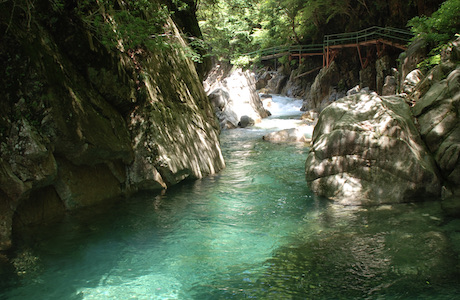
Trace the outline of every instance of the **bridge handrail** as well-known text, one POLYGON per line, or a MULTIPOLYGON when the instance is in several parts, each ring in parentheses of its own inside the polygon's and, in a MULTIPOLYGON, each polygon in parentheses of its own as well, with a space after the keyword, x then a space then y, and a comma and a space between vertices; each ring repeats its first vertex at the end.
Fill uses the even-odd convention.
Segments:
POLYGON ((324 36, 323 42, 324 46, 338 45, 347 43, 348 42, 354 42, 356 43, 383 37, 391 40, 395 40, 406 43, 414 36, 410 31, 389 27, 384 28, 375 26, 356 32, 336 34, 332 34, 324 36))
POLYGON ((314 51, 323 51, 323 44, 310 44, 306 45, 299 45, 281 46, 277 46, 258 50, 243 54, 241 55, 243 56, 247 56, 251 57, 259 55, 260 56, 273 55, 283 53, 285 52, 290 53, 302 52, 303 53, 310 53, 314 51))
POLYGON ((348 43, 357 43, 383 38, 393 41, 401 42, 405 44, 409 42, 413 35, 410 31, 391 27, 382 27, 374 26, 355 32, 345 33, 325 35, 323 40, 323 44, 293 45, 277 46, 258 50, 243 54, 240 56, 247 56, 251 58, 268 56, 273 55, 278 55, 284 53, 288 54, 295 53, 313 53, 317 51, 323 52, 324 48, 330 46, 347 44, 348 43))

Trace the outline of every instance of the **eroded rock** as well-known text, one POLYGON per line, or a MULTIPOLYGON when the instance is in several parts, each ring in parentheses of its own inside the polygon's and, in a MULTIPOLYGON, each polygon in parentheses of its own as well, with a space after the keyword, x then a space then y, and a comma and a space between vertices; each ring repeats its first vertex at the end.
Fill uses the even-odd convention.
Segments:
POLYGON ((316 77, 311 87, 308 99, 311 104, 307 109, 315 109, 322 110, 326 105, 323 103, 327 102, 329 105, 330 95, 333 88, 332 87, 337 85, 340 79, 339 76, 339 70, 337 65, 334 60, 331 65, 327 68, 322 68, 316 77))
POLYGON ((313 134, 311 150, 306 161, 306 176, 308 184, 314 192, 345 205, 373 205, 385 203, 396 203, 434 199, 440 196, 441 188, 436 165, 424 145, 414 124, 410 109, 402 97, 380 97, 375 94, 360 93, 342 99, 327 107, 321 114, 313 134))
POLYGON ((427 146, 432 153, 440 170, 445 183, 446 188, 443 195, 446 200, 447 210, 458 215, 460 211, 460 114, 460 68, 457 68, 449 74, 446 79, 432 85, 428 91, 422 98, 418 100, 413 108, 413 113, 417 118, 421 135, 427 146))

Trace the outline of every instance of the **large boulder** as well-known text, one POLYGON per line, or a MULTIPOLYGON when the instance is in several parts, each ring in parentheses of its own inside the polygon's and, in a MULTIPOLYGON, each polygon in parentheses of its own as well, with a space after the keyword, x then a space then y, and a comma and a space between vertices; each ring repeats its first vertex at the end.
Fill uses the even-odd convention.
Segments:
POLYGON ((255 125, 255 120, 254 120, 250 117, 246 115, 245 115, 241 117, 239 123, 238 121, 238 126, 242 128, 246 128, 246 127, 255 125))
POLYGON ((409 73, 404 79, 402 86, 402 92, 409 94, 414 92, 418 84, 423 80, 424 76, 422 72, 418 69, 415 69, 409 73))
POLYGON ((262 70, 257 71, 256 76, 256 90, 260 90, 266 87, 269 81, 272 77, 272 74, 267 70, 269 69, 265 68, 262 70))
POLYGON ((417 130, 409 107, 401 97, 380 97, 374 93, 360 93, 343 98, 324 109, 314 130, 311 149, 306 161, 306 178, 309 186, 316 193, 345 205, 374 205, 386 203, 398 203, 412 201, 421 201, 425 199, 436 199, 441 194, 441 187, 435 162, 426 150, 417 130))
POLYGON ((219 121, 221 129, 230 129, 238 127, 238 121, 239 123, 238 115, 232 110, 233 102, 228 92, 221 88, 216 88, 212 93, 208 95, 208 97, 214 109, 214 111, 219 121))
POLYGON ((382 95, 385 96, 395 95, 397 91, 397 80, 395 76, 389 76, 391 75, 387 76, 386 76, 384 84, 382 88, 382 95))

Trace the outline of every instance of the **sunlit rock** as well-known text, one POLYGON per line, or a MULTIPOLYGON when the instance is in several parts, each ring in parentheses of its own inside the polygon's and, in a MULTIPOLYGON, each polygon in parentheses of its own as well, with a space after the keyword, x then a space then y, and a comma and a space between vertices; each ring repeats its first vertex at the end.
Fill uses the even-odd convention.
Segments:
POLYGON ((357 85, 351 89, 348 90, 346 94, 348 96, 349 96, 359 93, 361 89, 359 85, 357 85))
POLYGON ((440 195, 441 187, 435 163, 425 148, 414 124, 409 107, 401 97, 379 97, 375 94, 360 93, 342 99, 327 107, 321 114, 313 134, 311 150, 306 161, 306 177, 308 184, 315 193, 325 196, 345 205, 371 205, 387 203, 396 203, 434 199, 440 195))
POLYGON ((304 123, 311 126, 315 126, 317 124, 319 115, 316 111, 311 111, 311 110, 302 114, 301 119, 304 123))
POLYGON ((258 123, 263 118, 267 117, 270 113, 265 109, 261 100, 256 90, 256 83, 255 76, 252 72, 229 68, 222 65, 217 65, 208 76, 204 83, 205 89, 211 102, 222 129, 229 129, 239 127, 238 123, 240 122, 242 117, 246 116, 258 123))
POLYGON ((407 93, 413 93, 415 90, 415 88, 418 84, 424 77, 423 73, 418 69, 416 69, 412 71, 405 77, 402 87, 402 92, 407 93))

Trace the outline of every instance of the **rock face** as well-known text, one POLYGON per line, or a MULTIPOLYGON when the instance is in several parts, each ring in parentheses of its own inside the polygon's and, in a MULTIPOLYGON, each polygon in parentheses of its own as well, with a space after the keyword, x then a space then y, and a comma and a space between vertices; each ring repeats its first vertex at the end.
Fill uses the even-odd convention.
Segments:
POLYGON ((249 71, 244 71, 240 69, 233 69, 218 64, 211 72, 204 84, 209 98, 214 108, 215 113, 219 120, 221 129, 230 129, 238 127, 245 127, 258 122, 263 118, 269 116, 269 112, 263 107, 263 104, 256 91, 256 85, 255 74, 249 71))
POLYGON ((427 55, 430 50, 428 43, 425 39, 419 38, 413 42, 407 50, 407 51, 402 53, 399 58, 402 62, 402 68, 401 72, 402 78, 406 78, 407 75, 415 69, 417 68, 417 64, 421 62, 427 55))
POLYGON ((339 80, 339 74, 337 65, 334 61, 328 68, 322 68, 319 73, 316 77, 311 87, 310 93, 304 101, 304 104, 301 110, 305 111, 307 110, 314 109, 320 111, 323 109, 333 101, 335 101, 335 95, 331 100, 331 96, 335 94, 332 87, 338 84, 339 80))
POLYGON ((397 80, 395 76, 390 75, 385 77, 385 82, 382 88, 382 96, 386 96, 395 95, 397 92, 397 80))
POLYGON ((424 77, 422 73, 419 69, 414 69, 416 70, 411 71, 405 78, 402 85, 402 92, 410 94, 415 92, 416 87, 423 78, 424 77))
POLYGON ((277 72, 267 83, 266 89, 267 89, 269 93, 276 94, 281 94, 283 89, 288 81, 289 77, 288 75, 284 74, 285 70, 284 71, 284 67, 280 67, 277 71, 277 72))
MULTIPOLYGON (((106 49, 79 20, 68 20, 70 13, 58 15, 59 31, 40 23, 42 19, 32 22, 29 28, 22 28, 27 22, 14 23, 0 45, 1 74, 9 74, 0 78, 0 87, 4 92, 0 104, 0 251, 11 247, 12 229, 25 224, 40 222, 69 210, 102 202, 139 190, 162 190, 186 178, 199 178, 216 172, 224 167, 218 139, 219 127, 194 66, 181 49, 186 46, 173 22, 169 19, 166 26, 171 35, 170 43, 176 43, 177 47, 152 53, 145 50, 134 51, 106 49)), ((45 6, 37 6, 41 14, 48 10, 45 6)))
POLYGON ((441 186, 436 165, 426 149, 414 124, 410 109, 402 97, 380 97, 373 93, 360 93, 343 98, 324 109, 314 130, 311 150, 306 161, 306 178, 309 185, 315 193, 332 199, 344 205, 373 205, 385 203, 397 203, 422 200, 440 196, 441 186))
POLYGON ((443 196, 446 205, 450 207, 446 211, 460 216, 460 113, 459 109, 460 105, 460 67, 456 67, 445 79, 433 84, 426 94, 418 100, 413 108, 413 112, 417 119, 422 137, 440 169, 445 185, 443 196))

